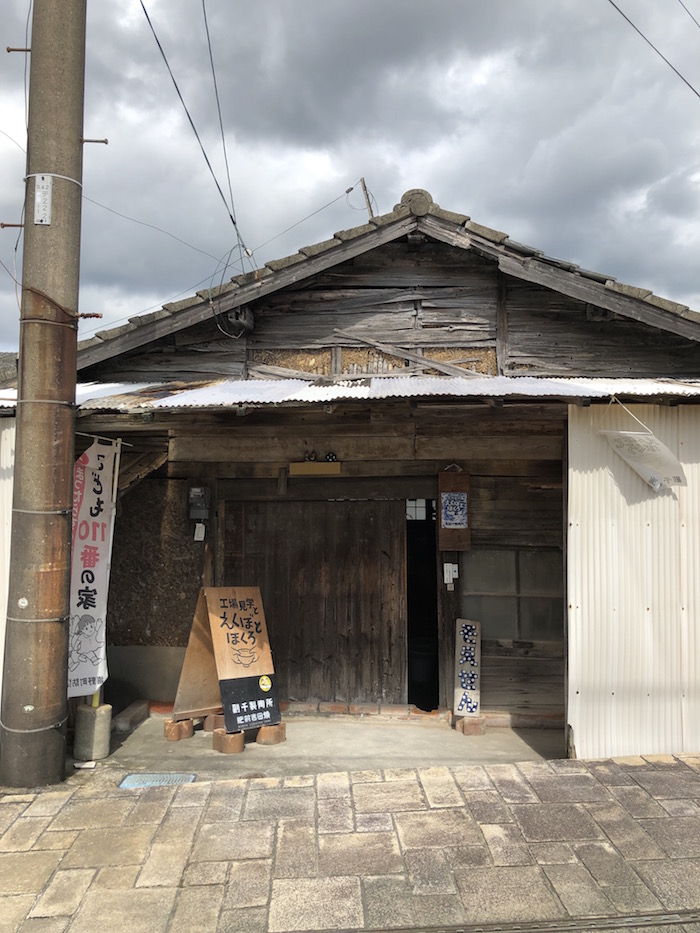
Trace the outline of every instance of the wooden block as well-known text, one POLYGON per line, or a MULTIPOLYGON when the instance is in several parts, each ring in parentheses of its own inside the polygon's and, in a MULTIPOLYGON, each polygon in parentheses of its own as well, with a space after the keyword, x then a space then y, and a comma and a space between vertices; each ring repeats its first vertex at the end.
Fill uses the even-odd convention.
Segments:
POLYGON ((243 752, 245 745, 245 736, 244 732, 228 733, 222 728, 217 728, 213 730, 213 750, 226 754, 234 754, 243 752))
POLYGON ((203 732, 212 732, 217 729, 225 729, 224 714, 220 713, 218 714, 210 714, 205 717, 203 723, 203 732))
POLYGON ((474 736, 486 734, 486 721, 484 716, 477 716, 475 717, 466 717, 457 719, 455 726, 456 730, 466 736, 474 736))
POLYGON ((262 745, 274 745, 286 741, 286 723, 281 723, 274 725, 264 725, 260 727, 257 737, 256 742, 262 745))
POLYGON ((194 729, 194 723, 192 719, 185 719, 180 721, 164 720, 164 732, 165 738, 169 741, 178 741, 182 739, 192 737, 194 729))

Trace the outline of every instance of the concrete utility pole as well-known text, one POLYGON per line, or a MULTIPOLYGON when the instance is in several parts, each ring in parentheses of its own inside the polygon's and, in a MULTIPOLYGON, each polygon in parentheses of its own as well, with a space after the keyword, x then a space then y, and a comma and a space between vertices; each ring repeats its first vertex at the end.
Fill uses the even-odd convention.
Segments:
POLYGON ((67 668, 74 443, 81 202, 86 0, 34 0, 31 52, 27 170, 15 468, 8 609, 0 739, 0 786, 35 787, 63 781, 65 766, 67 702, 67 668))

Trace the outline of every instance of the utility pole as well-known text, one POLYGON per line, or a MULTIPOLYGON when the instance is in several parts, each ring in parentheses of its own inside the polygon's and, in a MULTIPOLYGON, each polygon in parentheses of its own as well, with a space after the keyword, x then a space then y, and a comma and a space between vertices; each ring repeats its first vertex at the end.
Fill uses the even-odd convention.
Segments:
POLYGON ((69 606, 81 206, 86 0, 34 0, 32 31, 19 364, 10 572, 0 739, 0 786, 37 787, 62 781, 65 775, 69 606))

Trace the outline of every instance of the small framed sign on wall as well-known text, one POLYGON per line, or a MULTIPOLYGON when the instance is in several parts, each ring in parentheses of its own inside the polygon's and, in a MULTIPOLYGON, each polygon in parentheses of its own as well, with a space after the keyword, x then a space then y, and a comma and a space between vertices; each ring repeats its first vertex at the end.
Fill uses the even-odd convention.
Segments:
POLYGON ((469 550, 471 546, 471 522, 470 479, 469 474, 462 472, 443 472, 438 474, 438 546, 440 551, 456 551, 469 550))

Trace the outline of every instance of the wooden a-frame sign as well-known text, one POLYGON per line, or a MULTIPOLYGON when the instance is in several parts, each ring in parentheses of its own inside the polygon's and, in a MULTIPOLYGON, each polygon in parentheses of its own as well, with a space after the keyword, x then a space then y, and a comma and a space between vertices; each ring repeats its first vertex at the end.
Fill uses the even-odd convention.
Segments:
POLYGON ((196 718, 224 710, 226 732, 236 732, 282 722, 275 681, 274 668, 260 591, 257 587, 201 588, 196 608, 181 673, 173 711, 173 720, 196 718))

